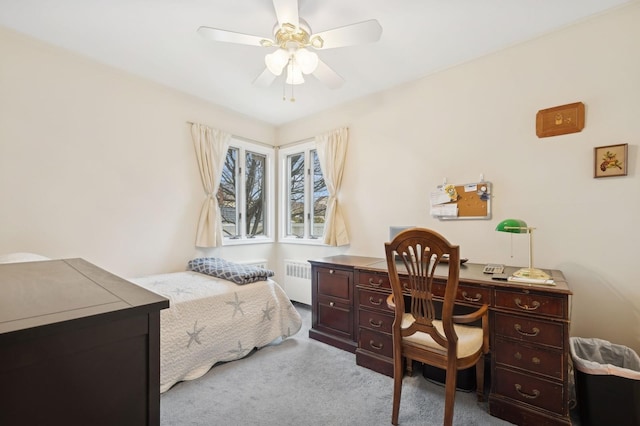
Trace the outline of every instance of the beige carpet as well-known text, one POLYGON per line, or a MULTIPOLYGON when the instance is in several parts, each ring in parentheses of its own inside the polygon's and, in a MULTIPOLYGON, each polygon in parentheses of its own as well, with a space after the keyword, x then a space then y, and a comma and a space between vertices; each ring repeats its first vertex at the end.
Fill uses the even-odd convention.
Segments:
MULTIPOLYGON (((309 308, 303 305, 296 305, 303 318, 303 328, 298 334, 278 344, 263 348, 243 359, 215 366, 204 376, 196 380, 179 383, 161 396, 161 422, 162 426, 185 425, 367 425, 389 425, 391 419, 392 379, 388 377, 356 365, 354 355, 308 338, 311 316, 309 308)), ((405 379, 400 414, 400 425, 442 425, 444 388, 425 379, 419 373, 405 379)), ((475 393, 457 392, 454 424, 468 426, 496 426, 509 424, 488 414, 486 403, 477 403, 475 393)))

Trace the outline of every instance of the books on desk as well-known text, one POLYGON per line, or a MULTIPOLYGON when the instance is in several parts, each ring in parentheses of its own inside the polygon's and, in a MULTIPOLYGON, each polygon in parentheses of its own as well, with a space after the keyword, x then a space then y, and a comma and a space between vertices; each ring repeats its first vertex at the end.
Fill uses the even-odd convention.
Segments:
POLYGON ((512 276, 509 276, 507 279, 508 282, 519 283, 525 284, 540 285, 555 286, 555 281, 552 279, 544 279, 528 278, 512 276))

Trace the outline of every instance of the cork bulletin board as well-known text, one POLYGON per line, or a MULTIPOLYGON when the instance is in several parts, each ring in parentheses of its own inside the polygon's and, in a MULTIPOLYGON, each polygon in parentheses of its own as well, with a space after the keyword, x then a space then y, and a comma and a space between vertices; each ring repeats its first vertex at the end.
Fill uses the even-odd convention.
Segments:
POLYGON ((431 195, 431 215, 441 220, 487 219, 491 219, 491 182, 482 181, 465 184, 457 184, 439 185, 431 195))

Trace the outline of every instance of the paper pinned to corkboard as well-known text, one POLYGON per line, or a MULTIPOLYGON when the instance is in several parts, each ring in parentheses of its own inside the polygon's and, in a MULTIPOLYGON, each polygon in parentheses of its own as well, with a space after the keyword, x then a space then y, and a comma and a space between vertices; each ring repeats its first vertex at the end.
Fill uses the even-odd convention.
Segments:
POLYGON ((455 190, 455 200, 448 199, 450 194, 445 189, 445 187, 450 185, 440 185, 431 195, 431 215, 441 220, 480 219, 491 219, 491 183, 484 181, 465 184, 451 185, 455 190), (444 193, 443 199, 437 196, 444 193))

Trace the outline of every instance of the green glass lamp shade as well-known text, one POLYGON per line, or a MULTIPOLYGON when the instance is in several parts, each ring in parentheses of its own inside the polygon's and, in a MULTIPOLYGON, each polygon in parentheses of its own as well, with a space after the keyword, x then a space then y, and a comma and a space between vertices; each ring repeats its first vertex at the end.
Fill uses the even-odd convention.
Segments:
POLYGON ((517 233, 526 233, 530 231, 525 221, 518 219, 506 219, 497 224, 496 231, 504 232, 517 233))
POLYGON ((529 234, 529 268, 523 268, 513 273, 514 277, 522 278, 546 280, 550 279, 550 276, 545 272, 539 269, 533 267, 533 228, 528 226, 525 221, 518 219, 505 219, 498 224, 495 231, 514 233, 525 233, 529 234))

